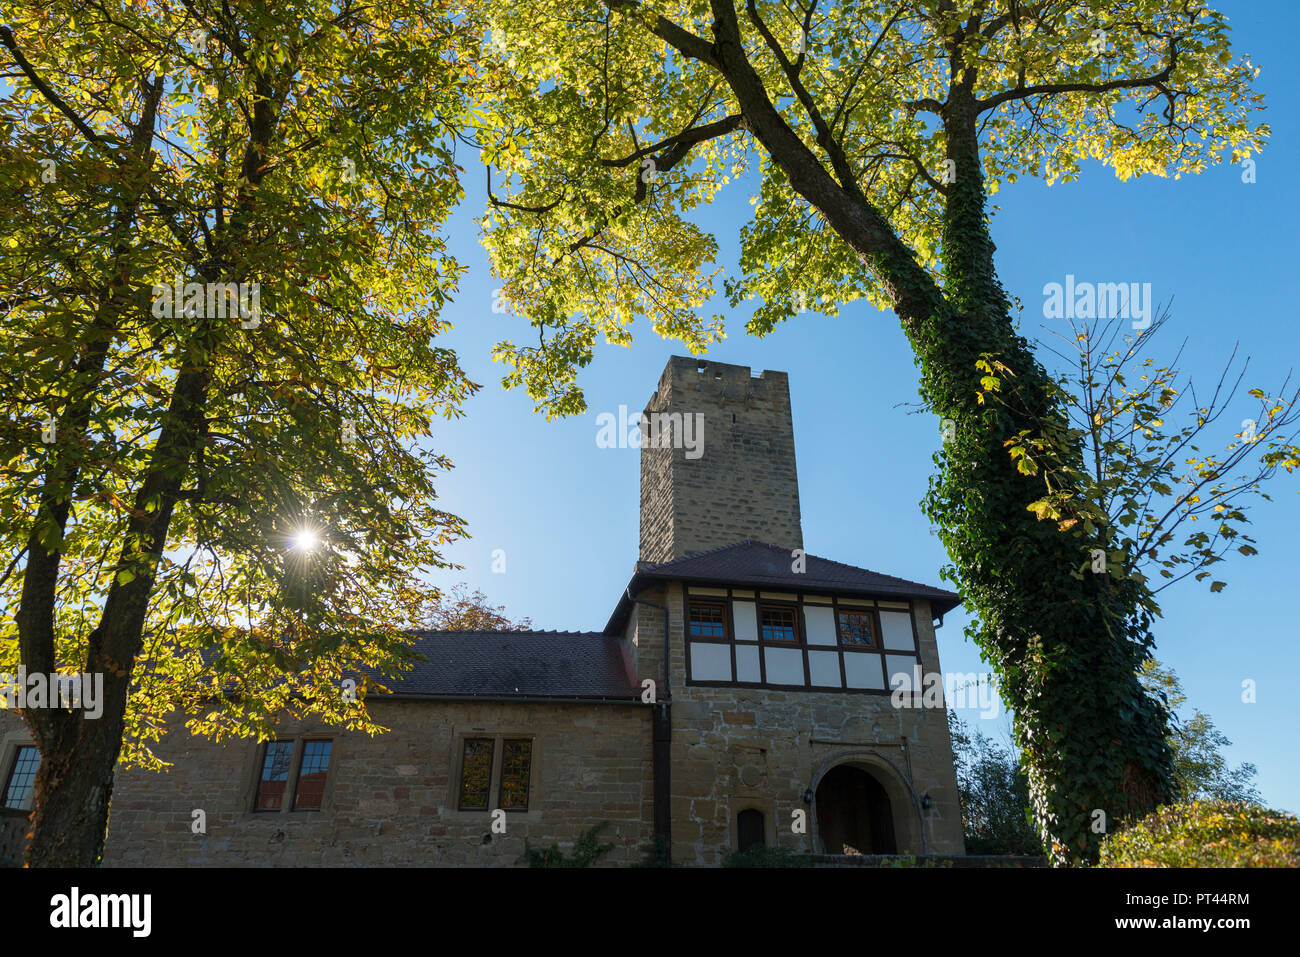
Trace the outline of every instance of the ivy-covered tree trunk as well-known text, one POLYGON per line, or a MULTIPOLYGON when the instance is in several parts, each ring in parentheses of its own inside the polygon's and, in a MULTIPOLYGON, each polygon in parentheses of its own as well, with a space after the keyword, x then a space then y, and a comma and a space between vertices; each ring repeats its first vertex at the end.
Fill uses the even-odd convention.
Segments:
POLYGON ((1171 756, 1165 742, 1167 712, 1142 686, 1137 674, 1153 643, 1137 583, 1090 571, 1093 548, 1109 550, 1104 528, 1076 539, 1027 508, 1042 495, 1042 478, 1020 472, 1006 442, 1024 431, 1040 432, 1043 422, 1065 420, 1053 399, 1047 374, 1013 326, 1008 300, 995 275, 978 151, 975 104, 968 88, 954 87, 944 119, 954 179, 947 195, 942 247, 946 304, 925 320, 903 316, 921 366, 923 390, 936 414, 951 421, 927 505, 930 516, 942 526, 944 542, 960 571, 964 596, 979 614, 977 641, 1002 681, 1004 698, 1015 708, 1015 725, 1045 846, 1056 861, 1095 860, 1101 839, 1113 822, 1146 814, 1169 797, 1171 756), (981 361, 1002 363, 997 388, 1005 401, 984 404, 981 361))
POLYGON ((1137 582, 1084 572, 1093 548, 1108 549, 1103 528, 1079 537, 1065 534, 1028 507, 1042 497, 1042 479, 1020 472, 1005 443, 1022 432, 1041 433, 1044 422, 1065 422, 1045 371, 1013 325, 1009 302, 995 274, 979 153, 973 71, 963 69, 954 50, 954 84, 941 112, 953 180, 947 190, 942 238, 943 288, 939 288, 857 188, 852 169, 823 122, 818 142, 829 154, 833 177, 781 118, 746 57, 735 18, 722 0, 714 0, 715 57, 755 135, 800 192, 862 257, 887 288, 920 366, 922 392, 934 413, 954 424, 926 503, 958 572, 963 596, 979 618, 975 639, 1001 680, 1003 697, 1014 707, 1017 742, 1025 754, 1032 797, 1044 845, 1055 862, 1096 862, 1101 839, 1114 822, 1147 813, 1169 798, 1171 756, 1165 740, 1167 713, 1141 686, 1137 670, 1151 652, 1150 615, 1141 607, 1137 582), (995 370, 1002 402, 985 404, 980 395, 995 370))

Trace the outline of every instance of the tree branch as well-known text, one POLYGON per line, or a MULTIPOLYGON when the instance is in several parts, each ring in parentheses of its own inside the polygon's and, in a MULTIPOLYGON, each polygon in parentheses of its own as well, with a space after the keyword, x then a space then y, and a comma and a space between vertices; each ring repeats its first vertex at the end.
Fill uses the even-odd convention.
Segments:
POLYGON ((1169 64, 1161 72, 1145 77, 1113 80, 1102 83, 1056 83, 1025 86, 1023 80, 1015 87, 976 101, 977 112, 983 112, 995 108, 1005 102, 1035 96, 1074 92, 1084 92, 1099 93, 1117 89, 1153 87, 1170 96, 1169 92, 1164 85, 1177 65, 1177 38, 1170 38, 1168 49, 1169 64))
POLYGON ((17 64, 33 85, 46 99, 68 118, 79 131, 93 144, 109 151, 120 164, 122 160, 113 144, 94 131, 85 120, 74 111, 67 102, 54 91, 40 76, 18 47, 9 26, 0 26, 0 41, 10 52, 17 64))
MULTIPOLYGON (((664 40, 680 52, 689 57, 709 64, 717 68, 718 64, 712 45, 704 39, 684 29, 661 15, 657 15, 653 24, 647 25, 650 32, 664 40)), ((634 16, 641 6, 638 0, 602 0, 611 11, 634 16)))

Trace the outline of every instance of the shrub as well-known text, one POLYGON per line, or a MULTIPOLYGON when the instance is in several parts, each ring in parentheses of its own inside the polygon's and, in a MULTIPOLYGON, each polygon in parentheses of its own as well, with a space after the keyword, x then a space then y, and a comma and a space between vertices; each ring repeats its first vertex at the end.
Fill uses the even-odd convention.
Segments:
POLYGON ((756 845, 743 852, 734 852, 724 860, 723 867, 742 868, 772 868, 811 867, 811 862, 809 858, 785 847, 768 847, 764 845, 756 845))
POLYGON ((597 833, 608 825, 608 822, 603 822, 588 830, 575 844, 572 855, 566 856, 561 852, 557 843, 553 843, 550 848, 539 850, 531 847, 526 837, 523 854, 519 859, 519 863, 526 862, 532 868, 572 868, 587 867, 614 848, 613 844, 600 844, 597 840, 597 833))
POLYGON ((667 842, 662 835, 655 835, 652 842, 641 846, 643 857, 641 862, 635 866, 646 868, 668 868, 672 866, 668 859, 668 849, 667 842))
POLYGON ((954 866, 951 860, 935 860, 927 858, 918 858, 911 854, 881 856, 880 867, 903 868, 950 868, 954 866))
POLYGON ((1292 815, 1243 802, 1195 802, 1188 804, 1166 806, 1106 839, 1101 846, 1100 865, 1113 867, 1300 867, 1300 822, 1292 815))

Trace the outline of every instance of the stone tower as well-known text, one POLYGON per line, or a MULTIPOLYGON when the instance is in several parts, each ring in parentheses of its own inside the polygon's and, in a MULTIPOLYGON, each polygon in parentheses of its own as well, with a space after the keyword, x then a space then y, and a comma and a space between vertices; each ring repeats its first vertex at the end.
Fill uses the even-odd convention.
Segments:
POLYGON ((641 471, 640 560, 662 562, 752 538, 791 549, 803 547, 788 376, 783 372, 766 371, 754 377, 748 367, 673 355, 669 361, 644 412, 641 471))

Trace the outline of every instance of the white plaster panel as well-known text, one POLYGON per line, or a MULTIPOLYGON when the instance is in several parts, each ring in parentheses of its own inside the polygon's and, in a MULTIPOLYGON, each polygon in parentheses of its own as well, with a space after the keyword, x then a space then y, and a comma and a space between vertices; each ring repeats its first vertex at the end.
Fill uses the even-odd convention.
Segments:
POLYGON ((742 641, 749 640, 754 642, 758 639, 756 607, 754 602, 742 601, 732 601, 733 623, 735 630, 734 639, 742 641))
POLYGON ((802 651, 788 648, 774 648, 769 646, 764 648, 766 680, 768 684, 805 685, 802 651))
POLYGON ((888 650, 914 650, 915 644, 910 615, 906 613, 881 610, 879 614, 882 626, 884 647, 888 650))
POLYGON ((885 685, 878 654, 862 653, 844 653, 846 686, 850 688, 884 690, 885 685))
POLYGON ((811 683, 815 686, 830 687, 841 687, 841 681, 838 652, 809 651, 809 666, 811 683))
POLYGON ((726 644, 716 644, 700 642, 692 642, 690 646, 691 668, 691 676, 693 680, 706 681, 732 681, 730 645, 726 644))
POLYGON ((837 642, 834 613, 830 607, 817 607, 805 606, 804 610, 808 645, 834 646, 837 642))

